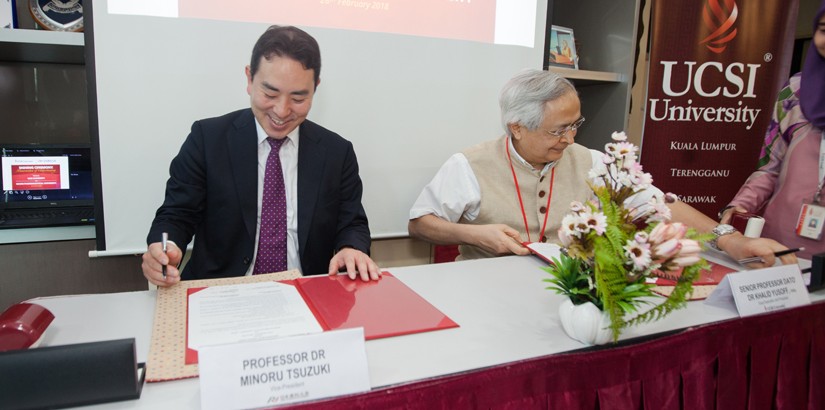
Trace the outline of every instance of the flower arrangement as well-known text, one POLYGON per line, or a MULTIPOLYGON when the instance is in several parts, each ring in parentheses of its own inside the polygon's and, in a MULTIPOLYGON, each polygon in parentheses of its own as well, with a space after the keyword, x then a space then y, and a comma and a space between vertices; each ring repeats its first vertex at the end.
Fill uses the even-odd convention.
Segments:
POLYGON ((552 277, 543 281, 551 283, 548 288, 569 297, 574 305, 590 302, 609 315, 613 341, 617 340, 622 330, 628 326, 660 319, 672 311, 683 307, 701 270, 708 269, 708 264, 699 256, 701 243, 709 238, 680 223, 670 222, 671 214, 667 204, 676 201, 676 195, 646 192, 652 185, 652 177, 643 171, 637 160, 637 147, 628 141, 624 132, 612 134, 613 142, 606 144, 601 166, 591 169, 589 176, 595 199, 585 203, 571 202, 571 212, 565 216, 558 234, 565 251, 549 266, 544 268, 552 277), (651 290, 656 286, 647 280, 658 277, 674 280, 676 284, 672 292, 663 300, 651 290), (651 308, 641 312, 642 306, 651 308))

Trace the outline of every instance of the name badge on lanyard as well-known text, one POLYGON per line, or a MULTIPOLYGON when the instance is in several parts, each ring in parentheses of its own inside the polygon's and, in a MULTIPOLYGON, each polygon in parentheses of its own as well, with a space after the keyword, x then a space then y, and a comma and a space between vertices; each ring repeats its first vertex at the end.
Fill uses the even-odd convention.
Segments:
POLYGON ((825 223, 825 207, 822 203, 821 193, 825 182, 825 131, 823 131, 821 140, 819 160, 819 180, 817 188, 810 203, 803 203, 798 220, 796 228, 797 235, 807 238, 818 240, 822 238, 823 230, 823 223, 825 223))

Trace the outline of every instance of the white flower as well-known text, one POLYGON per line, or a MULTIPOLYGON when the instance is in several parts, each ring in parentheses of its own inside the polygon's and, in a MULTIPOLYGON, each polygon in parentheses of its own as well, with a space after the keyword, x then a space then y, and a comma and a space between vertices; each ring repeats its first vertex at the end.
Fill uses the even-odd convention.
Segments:
POLYGON ((634 267, 634 270, 641 271, 646 269, 652 261, 651 258, 650 245, 646 243, 639 243, 634 240, 629 240, 624 248, 626 257, 631 261, 634 267))
POLYGON ((614 141, 618 141, 623 142, 627 140, 626 132, 622 131, 620 132, 613 132, 611 136, 612 140, 614 141))
POLYGON ((602 157, 602 163, 607 164, 611 164, 615 162, 616 160, 617 159, 613 156, 609 154, 603 154, 602 157))
POLYGON ((599 167, 595 168, 591 168, 588 172, 588 178, 593 181, 600 186, 604 185, 603 184, 602 178, 607 174, 607 170, 603 167, 599 167))
POLYGON ((634 161, 636 160, 636 153, 638 149, 636 146, 631 143, 625 142, 621 142, 616 144, 617 145, 616 150, 617 156, 625 157, 626 159, 634 161))
POLYGON ((609 143, 605 145, 605 152, 606 154, 614 156, 618 149, 618 145, 615 143, 609 143))
POLYGON ((615 176, 617 182, 619 186, 630 187, 632 187, 634 184, 630 174, 626 172, 621 172, 616 175, 615 176))
POLYGON ((649 214, 646 220, 647 223, 662 222, 669 221, 671 218, 671 213, 670 209, 665 202, 667 197, 657 194, 652 197, 647 203, 649 210, 648 209, 649 214))
POLYGON ((584 205, 580 202, 578 201, 572 201, 570 204, 570 210, 576 213, 580 213, 586 209, 584 205))
POLYGON ((591 213, 586 210, 575 216, 575 231, 580 233, 585 234, 589 232, 591 227, 589 226, 587 221, 591 218, 591 213))
POLYGON ((587 215, 586 222, 590 229, 594 230, 598 235, 603 235, 607 227, 607 218, 603 213, 599 212, 589 213, 588 211, 587 215))
POLYGON ((577 214, 568 214, 563 218, 559 232, 560 237, 563 241, 562 234, 570 238, 575 237, 580 237, 580 232, 575 228, 577 227, 579 218, 577 214))

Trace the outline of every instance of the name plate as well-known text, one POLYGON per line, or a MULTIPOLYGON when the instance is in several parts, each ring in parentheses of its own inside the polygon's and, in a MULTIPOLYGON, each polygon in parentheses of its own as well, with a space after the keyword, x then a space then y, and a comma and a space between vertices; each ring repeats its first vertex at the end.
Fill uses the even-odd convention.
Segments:
POLYGON ((768 268, 727 274, 717 287, 706 300, 705 303, 710 305, 733 308, 743 317, 810 304, 810 300, 798 265, 785 265, 768 268))
POLYGON ((199 354, 201 409, 239 409, 276 406, 366 391, 370 389, 363 328, 357 328, 253 342, 201 347, 199 354))

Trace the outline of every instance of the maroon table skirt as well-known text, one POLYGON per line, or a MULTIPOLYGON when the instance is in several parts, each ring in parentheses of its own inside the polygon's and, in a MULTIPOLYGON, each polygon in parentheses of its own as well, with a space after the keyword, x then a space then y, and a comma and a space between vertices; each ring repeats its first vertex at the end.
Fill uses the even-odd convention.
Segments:
POLYGON ((374 390, 366 393, 299 405, 294 408, 330 409, 387 408, 422 409, 512 408, 583 409, 825 409, 825 302, 755 317, 733 320, 686 329, 680 332, 638 343, 582 352, 553 355, 442 377, 374 390))

